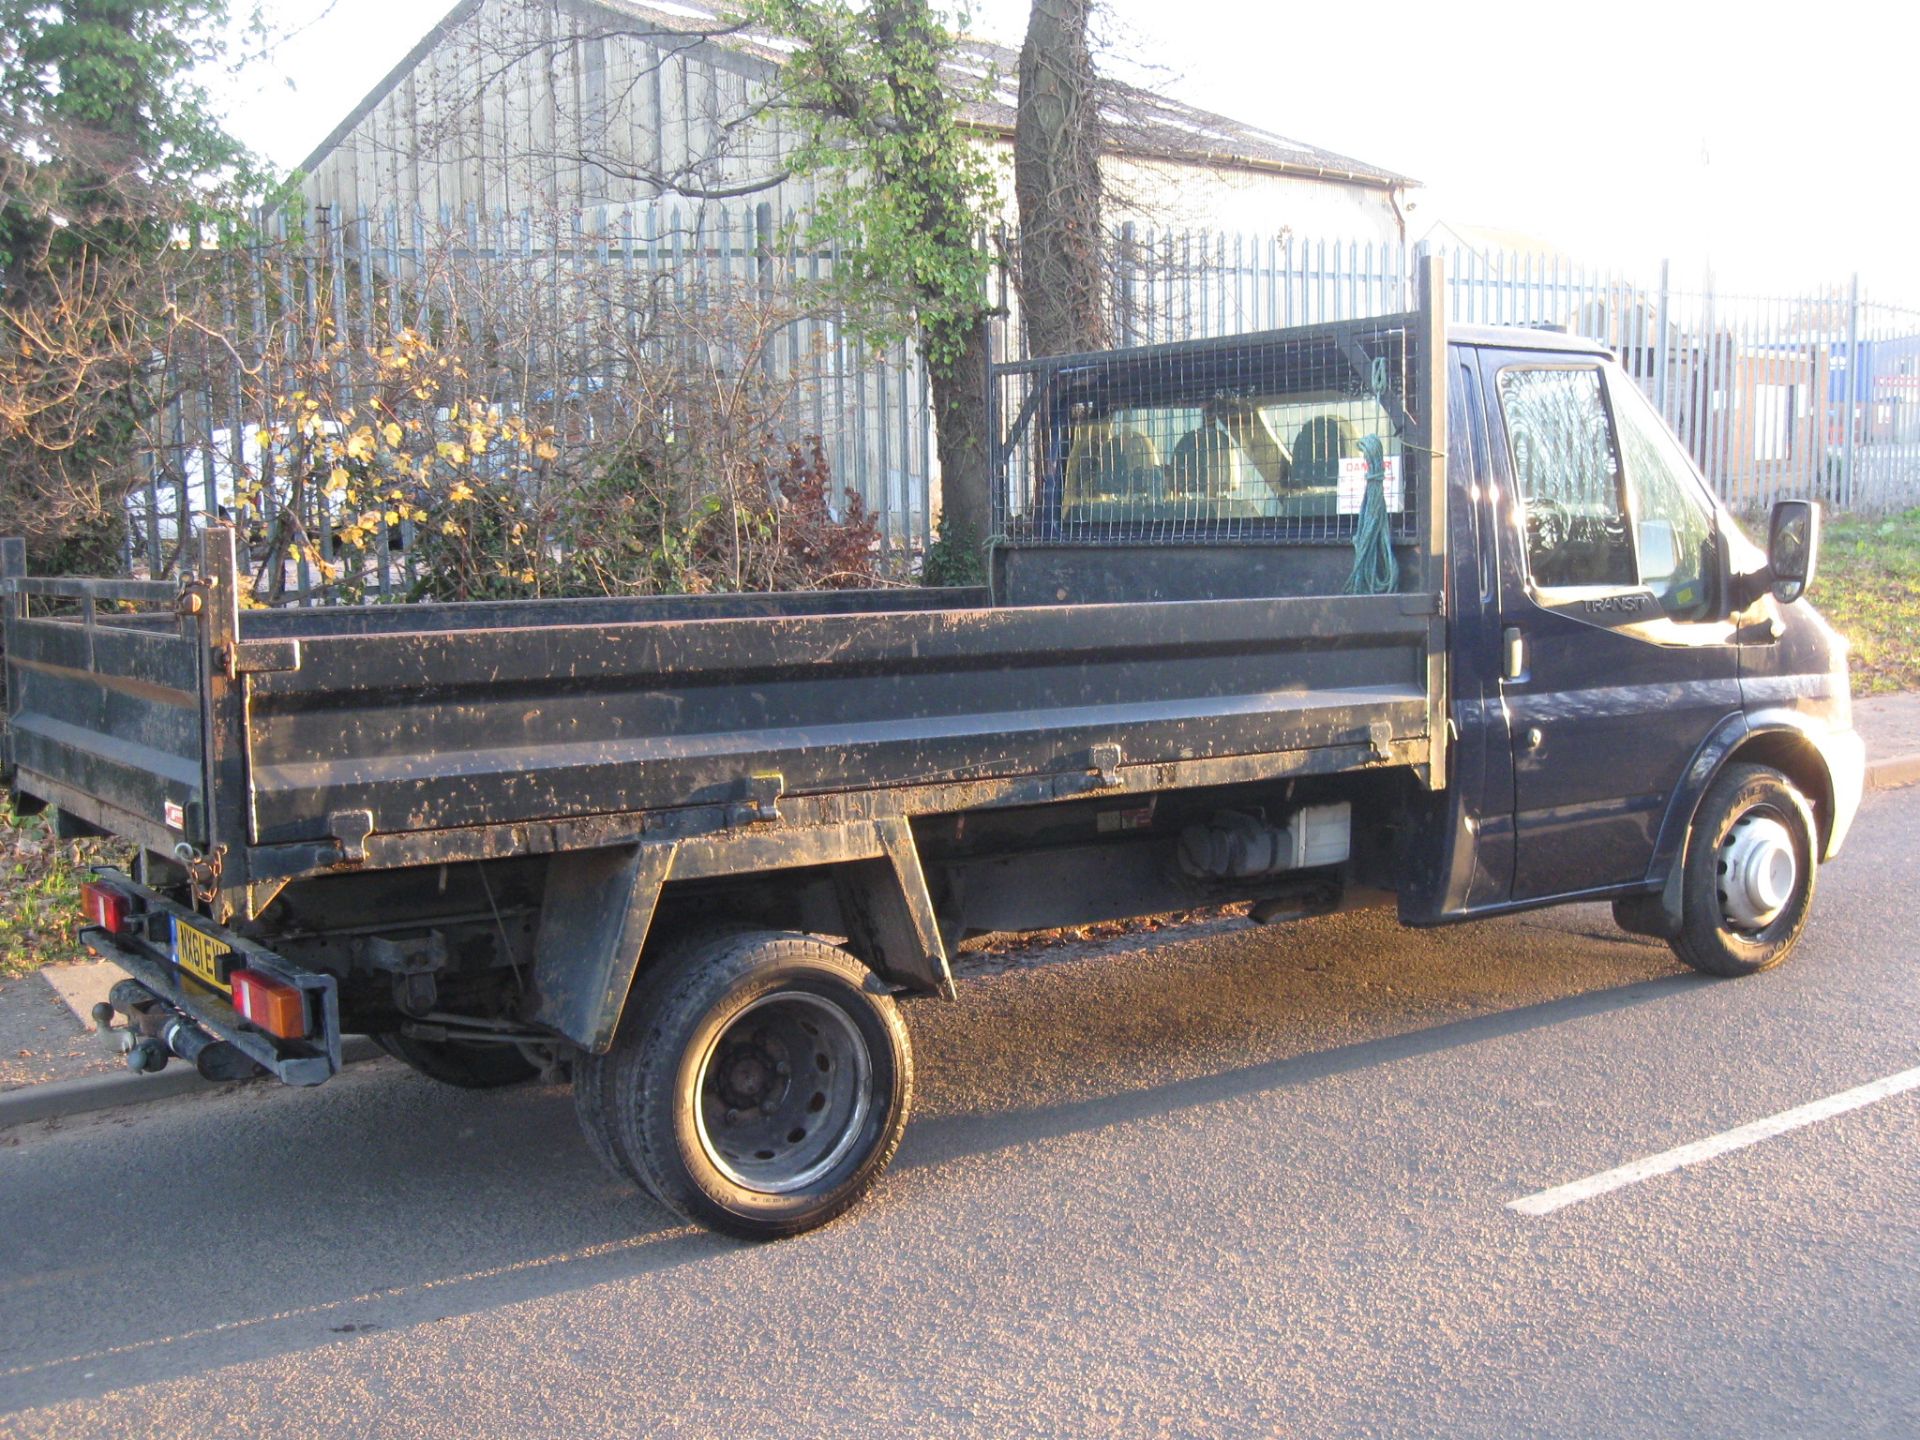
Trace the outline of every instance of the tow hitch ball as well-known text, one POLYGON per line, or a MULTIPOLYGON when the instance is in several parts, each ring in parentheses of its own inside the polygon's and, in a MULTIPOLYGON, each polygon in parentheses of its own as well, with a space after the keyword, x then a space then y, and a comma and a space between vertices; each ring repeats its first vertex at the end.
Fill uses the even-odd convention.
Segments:
POLYGON ((157 1073, 176 1057, 194 1066, 202 1077, 211 1081, 238 1080, 261 1073, 261 1067, 236 1047, 208 1033, 182 1012, 134 980, 125 980, 114 986, 108 1001, 95 1004, 91 1013, 101 1035, 108 1038, 123 1055, 129 1068, 136 1073, 157 1073), (115 1013, 126 1015, 128 1023, 125 1028, 114 1028, 115 1013))

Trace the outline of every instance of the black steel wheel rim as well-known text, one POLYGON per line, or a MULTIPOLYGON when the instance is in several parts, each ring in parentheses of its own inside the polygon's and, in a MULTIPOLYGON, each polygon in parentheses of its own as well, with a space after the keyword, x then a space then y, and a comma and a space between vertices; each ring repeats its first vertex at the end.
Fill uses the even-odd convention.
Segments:
POLYGON ((734 1186, 766 1195, 783 1195, 814 1188, 846 1164, 861 1140, 871 1111, 874 1067, 868 1040, 854 1017, 828 997, 803 989, 784 989, 757 997, 734 1014, 706 1046, 697 1064, 693 1112, 697 1138, 708 1162, 734 1186))

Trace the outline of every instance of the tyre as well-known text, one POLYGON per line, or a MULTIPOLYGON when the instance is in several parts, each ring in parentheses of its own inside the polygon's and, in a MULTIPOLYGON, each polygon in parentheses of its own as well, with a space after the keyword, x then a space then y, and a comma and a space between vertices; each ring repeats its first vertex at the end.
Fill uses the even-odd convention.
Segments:
POLYGON ((1787 777, 1770 767, 1734 763, 1723 770, 1702 802, 1691 829, 1684 864, 1681 930, 1669 943, 1681 960, 1696 970, 1719 976, 1747 976, 1777 965, 1794 949, 1805 927, 1816 885, 1816 832, 1809 805, 1787 777))
POLYGON ((513 1044, 454 1041, 423 1041, 395 1032, 373 1037, 383 1050, 425 1076, 445 1084, 468 1089, 492 1089, 522 1083, 540 1074, 539 1069, 513 1044))
POLYGON ((609 1056, 599 1096, 623 1158, 643 1185, 672 1210, 695 1222, 743 1238, 776 1239, 823 1225, 854 1205, 876 1182, 898 1147, 910 1111, 913 1079, 910 1040, 892 997, 858 959, 814 936, 762 931, 718 935, 682 948, 649 967, 609 1056))
POLYGON ((606 1083, 613 1068, 609 1056, 581 1054, 572 1063, 572 1091, 576 1116, 589 1149, 605 1169, 616 1178, 625 1181, 637 1181, 639 1177, 625 1159, 607 1106, 606 1083))
MULTIPOLYGON (((572 1092, 576 1117, 589 1150, 613 1177, 651 1188, 628 1160, 609 1103, 615 1067, 613 1055, 582 1052, 575 1055, 571 1069, 572 1092)), ((650 964, 664 971, 690 962, 699 948, 716 946, 725 940, 762 932, 744 923, 724 922, 667 942, 648 958, 650 964)))

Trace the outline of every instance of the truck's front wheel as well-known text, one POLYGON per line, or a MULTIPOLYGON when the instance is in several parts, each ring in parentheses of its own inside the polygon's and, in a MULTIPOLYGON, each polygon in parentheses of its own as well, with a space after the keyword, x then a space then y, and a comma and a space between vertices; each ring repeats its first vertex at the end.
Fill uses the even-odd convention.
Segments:
POLYGON ((1701 803, 1690 834, 1683 878, 1681 931, 1670 943, 1680 959, 1697 970, 1721 976, 1742 976, 1770 968, 1786 958, 1804 931, 1815 888, 1817 833, 1805 798, 1783 773, 1757 764, 1727 765, 1701 803))
POLYGON ((766 931, 716 936, 710 944, 690 946, 645 982, 629 1001, 631 1020, 616 1040, 601 1098, 637 1177, 668 1206, 696 1222, 745 1238, 778 1238, 822 1225, 858 1202, 891 1161, 908 1118, 913 1082, 910 1040, 891 996, 856 958, 814 936, 766 931))

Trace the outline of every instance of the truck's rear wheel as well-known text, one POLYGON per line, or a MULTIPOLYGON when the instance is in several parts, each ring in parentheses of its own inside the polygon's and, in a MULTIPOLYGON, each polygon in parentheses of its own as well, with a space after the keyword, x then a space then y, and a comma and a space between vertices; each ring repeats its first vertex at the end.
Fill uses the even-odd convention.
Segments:
POLYGON ((855 957, 814 937, 779 931, 721 935, 655 968, 629 1003, 634 1015, 616 1040, 598 1097, 615 1130, 621 1155, 642 1183, 670 1208, 699 1223, 745 1238, 778 1238, 822 1225, 855 1204, 878 1178, 896 1151, 911 1105, 912 1063, 909 1039, 892 997, 855 957))
POLYGON ((495 1042, 423 1041, 395 1032, 372 1037, 386 1052, 431 1079, 461 1088, 488 1089, 523 1083, 541 1072, 515 1045, 495 1042))
POLYGON ((576 1117, 589 1148, 605 1169, 617 1179, 640 1179, 624 1157, 607 1101, 607 1088, 613 1069, 611 1056, 582 1054, 575 1058, 572 1066, 571 1081, 576 1117))
POLYGON ((1814 893, 1817 861, 1816 832, 1809 806, 1790 780, 1778 771, 1760 765, 1736 764, 1727 766, 1702 801, 1689 838, 1682 889, 1682 927, 1670 945, 1688 966, 1719 976, 1746 976, 1779 964, 1791 952, 1804 930, 1814 893))
MULTIPOLYGON (((650 1189, 649 1183, 626 1158, 610 1100, 616 1067, 613 1052, 601 1054, 585 1052, 575 1055, 571 1067, 571 1080, 576 1116, 589 1149, 606 1170, 617 1179, 630 1180, 650 1189)), ((665 942, 649 961, 662 974, 694 962, 700 952, 714 948, 729 939, 765 933, 758 928, 741 922, 719 922, 665 942)), ((630 1008, 627 1015, 638 1013, 630 1008)))

